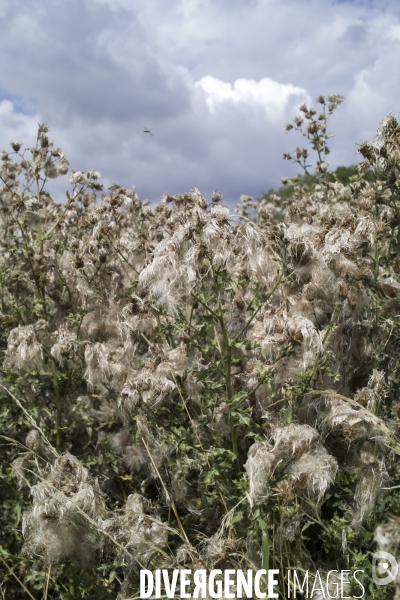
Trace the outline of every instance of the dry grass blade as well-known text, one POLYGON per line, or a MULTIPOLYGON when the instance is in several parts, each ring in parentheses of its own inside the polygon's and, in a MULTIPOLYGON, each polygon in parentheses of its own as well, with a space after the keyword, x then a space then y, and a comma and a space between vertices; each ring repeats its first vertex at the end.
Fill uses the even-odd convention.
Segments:
POLYGON ((49 565, 47 574, 46 578, 45 587, 44 593, 43 600, 47 600, 48 596, 49 583, 51 574, 51 565, 49 565))
POLYGON ((49 449, 56 458, 60 457, 58 453, 54 448, 49 441, 41 428, 39 427, 34 419, 21 403, 14 395, 11 391, 7 389, 4 385, 0 383, 0 387, 6 391, 16 403, 21 410, 22 410, 24 414, 35 429, 39 432, 49 449))
POLYGON ((30 592, 23 583, 14 572, 7 564, 3 559, 4 558, 0 557, 0 560, 6 568, 9 573, 14 577, 19 584, 32 600, 36 600, 36 599, 30 592))
POLYGON ((134 556, 122 545, 109 534, 100 528, 97 523, 82 510, 78 507, 76 507, 77 512, 83 516, 89 523, 91 523, 100 534, 108 538, 115 545, 140 566, 141 569, 145 569, 141 562, 134 556))
POLYGON ((147 444, 142 436, 142 441, 148 454, 154 469, 160 481, 167 499, 168 500, 177 520, 180 531, 182 536, 185 541, 189 544, 189 541, 185 532, 178 513, 174 499, 169 493, 160 474, 152 456, 147 444))
MULTIPOLYGON (((194 423, 182 394, 179 386, 177 382, 174 374, 171 369, 171 374, 173 378, 183 405, 190 421, 192 428, 207 464, 208 468, 211 469, 211 466, 206 452, 205 451, 200 438, 197 431, 194 423)), ((229 510, 227 506, 226 502, 220 489, 218 482, 215 479, 215 484, 217 488, 222 503, 227 514, 229 514, 229 510)))

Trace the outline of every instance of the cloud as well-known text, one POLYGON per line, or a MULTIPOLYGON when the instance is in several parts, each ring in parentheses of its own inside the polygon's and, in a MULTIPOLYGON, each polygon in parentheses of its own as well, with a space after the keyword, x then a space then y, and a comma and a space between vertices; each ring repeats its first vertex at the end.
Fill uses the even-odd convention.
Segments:
POLYGON ((8 144, 4 145, 4 150, 12 151, 9 144, 19 139, 24 140, 30 145, 34 143, 36 138, 38 121, 39 120, 37 115, 28 115, 16 110, 15 104, 13 101, 4 99, 5 100, 0 101, 0 139, 7 140, 8 144))
POLYGON ((283 116, 288 101, 296 97, 300 106, 304 101, 311 103, 311 98, 307 91, 303 88, 297 87, 291 84, 281 84, 267 77, 258 81, 242 78, 237 80, 232 84, 220 80, 210 75, 200 78, 200 80, 194 85, 203 89, 206 95, 206 101, 211 113, 216 111, 216 107, 227 101, 231 101, 236 103, 253 104, 258 104, 262 106, 267 114, 269 119, 283 116))
MULTIPOLYGON (((38 122, 48 123, 53 141, 64 150, 74 170, 94 168, 102 173, 105 183, 135 184, 139 195, 158 202, 163 192, 182 193, 197 186, 208 198, 215 188, 225 195, 231 208, 243 192, 257 197, 271 187, 279 187, 281 176, 299 172, 299 168, 282 160, 282 153, 308 144, 297 132, 283 133, 284 126, 293 119, 302 101, 311 104, 319 94, 342 93, 347 98, 332 118, 328 132, 337 134, 330 141, 330 166, 358 162, 356 143, 373 137, 379 120, 391 110, 395 115, 400 88, 397 65, 400 36, 400 21, 395 0, 374 0, 370 2, 338 2, 334 0, 254 0, 244 3, 238 0, 146 0, 38 0, 33 4, 20 0, 2 0, 0 13, 3 26, 0 41, 1 72, 0 77, 0 147, 9 148, 9 141, 19 137, 30 145, 38 122), (153 130, 153 138, 142 132, 145 126, 153 130)), ((61 178, 54 183, 61 198, 65 184, 61 178)))

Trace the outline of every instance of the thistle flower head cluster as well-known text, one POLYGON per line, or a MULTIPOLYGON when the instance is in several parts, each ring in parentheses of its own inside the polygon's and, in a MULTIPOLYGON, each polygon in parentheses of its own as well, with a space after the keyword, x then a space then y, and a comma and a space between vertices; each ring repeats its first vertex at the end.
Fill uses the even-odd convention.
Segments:
POLYGON ((105 509, 104 500, 97 482, 89 474, 88 470, 73 456, 69 454, 65 454, 56 460, 52 466, 48 477, 43 481, 31 487, 31 494, 33 498, 33 507, 23 516, 23 532, 26 539, 23 550, 25 554, 34 558, 39 558, 49 563, 58 563, 63 560, 69 559, 86 562, 95 559, 95 552, 99 546, 96 532, 86 519, 85 514, 95 521, 100 521, 105 509))
MULTIPOLYGON (((320 560, 329 564, 335 551, 342 555, 373 518, 378 499, 388 503, 383 484, 396 477, 399 374, 398 352, 400 293, 399 215, 397 198, 398 124, 392 116, 381 122, 377 141, 359 148, 381 179, 371 183, 360 175, 346 186, 328 171, 327 120, 344 98, 333 95, 319 98, 322 113, 304 104, 294 126, 306 136, 319 157, 311 191, 299 185, 299 177, 284 181, 294 189, 284 206, 277 195, 259 202, 243 195, 234 219, 216 191, 208 203, 197 188, 182 195, 166 195, 154 210, 130 188, 114 185, 103 195, 98 171, 73 171, 66 203, 57 203, 45 190, 46 181, 69 170, 61 149, 54 150, 44 125, 39 129, 36 147, 23 154, 19 140, 2 157, 0 199, 0 242, 2 351, 3 379, 11 387, 6 400, 29 420, 11 425, 25 452, 13 459, 14 472, 31 488, 32 507, 24 513, 25 555, 54 564, 93 560, 113 567, 114 576, 102 587, 127 598, 138 581, 138 564, 196 567, 260 565, 259 547, 268 531, 275 560, 296 554, 304 569, 320 560), (326 555, 304 533, 310 523, 325 541, 326 555), (320 525, 327 514, 333 523, 320 525)), ((297 147, 294 160, 308 170, 308 150, 297 147)), ((380 529, 379 542, 395 548, 397 536, 380 529)))
POLYGON ((278 428, 273 432, 274 445, 270 446, 267 442, 258 442, 250 448, 247 462, 245 466, 249 476, 250 490, 249 495, 252 503, 262 501, 263 495, 268 489, 269 480, 279 478, 278 490, 289 499, 293 499, 295 495, 294 489, 303 491, 319 503, 335 478, 338 466, 335 458, 328 453, 320 441, 318 432, 310 426, 292 424, 283 428, 278 428), (285 478, 288 473, 289 477, 285 478))

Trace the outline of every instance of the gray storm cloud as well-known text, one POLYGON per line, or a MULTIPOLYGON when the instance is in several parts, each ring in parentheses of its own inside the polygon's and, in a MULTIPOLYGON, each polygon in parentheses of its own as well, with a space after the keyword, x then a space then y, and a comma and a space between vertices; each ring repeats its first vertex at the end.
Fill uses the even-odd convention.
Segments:
MULTIPOLYGON (((396 68, 400 37, 400 21, 395 3, 338 2, 334 0, 260 0, 247 3, 204 0, 148 0, 79 1, 39 0, 33 4, 4 0, 0 9, 0 17, 3 22, 0 50, 2 68, 0 76, 0 144, 5 150, 13 139, 22 139, 28 146, 32 144, 38 121, 48 123, 55 144, 62 147, 74 169, 95 169, 101 172, 104 183, 135 184, 139 196, 157 202, 163 192, 182 193, 197 186, 207 198, 217 188, 232 209, 242 193, 258 197, 270 187, 279 187, 281 176, 296 173, 295 167, 282 161, 282 153, 304 143, 298 134, 284 135, 284 125, 292 120, 302 102, 311 103, 319 94, 340 93, 347 98, 331 122, 331 167, 358 162, 357 142, 373 137, 378 121, 390 111, 396 113, 400 84, 396 68), (150 127, 153 137, 143 132, 150 127)), ((61 179, 54 190, 61 195, 66 186, 61 179)))

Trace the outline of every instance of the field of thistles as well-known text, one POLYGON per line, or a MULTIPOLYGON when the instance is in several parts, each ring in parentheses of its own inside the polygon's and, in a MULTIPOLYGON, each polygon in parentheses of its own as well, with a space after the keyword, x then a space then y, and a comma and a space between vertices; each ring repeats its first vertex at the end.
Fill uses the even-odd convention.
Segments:
MULTIPOLYGON (((375 140, 358 145, 362 159, 357 173, 346 183, 328 169, 327 122, 343 96, 318 97, 319 111, 303 105, 291 128, 299 131, 311 146, 283 155, 303 168, 308 178, 283 179, 287 195, 269 194, 256 201, 244 195, 232 215, 217 192, 208 200, 196 189, 182 195, 164 196, 156 208, 139 199, 134 189, 114 185, 104 192, 99 172, 72 172, 66 198, 56 202, 46 190, 47 180, 68 174, 68 160, 49 138, 47 125, 39 126, 36 146, 27 150, 19 140, 0 156, 0 317, 1 329, 0 422, 1 592, 4 598, 125 600, 139 598, 139 569, 279 569, 282 574, 281 598, 286 598, 286 569, 324 573, 334 570, 362 570, 361 580, 370 600, 400 597, 400 574, 390 587, 379 586, 372 580, 372 556, 380 547, 396 556, 400 538, 400 400, 400 125, 391 114, 380 122, 375 140)), ((328 597, 324 588, 312 596, 317 600, 328 597)), ((361 593, 347 585, 348 596, 361 593)))

